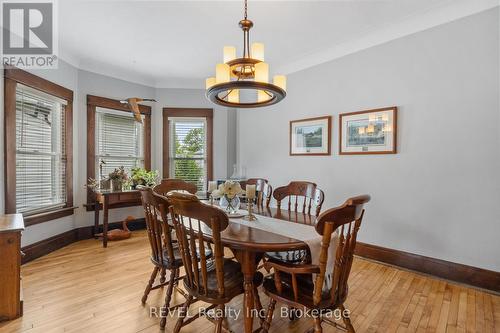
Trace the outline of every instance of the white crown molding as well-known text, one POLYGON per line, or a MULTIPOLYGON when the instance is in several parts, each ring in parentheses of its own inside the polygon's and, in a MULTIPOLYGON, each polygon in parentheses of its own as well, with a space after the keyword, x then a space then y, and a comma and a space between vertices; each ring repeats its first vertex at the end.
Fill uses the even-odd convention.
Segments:
POLYGON ((92 61, 88 61, 80 60, 79 69, 91 72, 98 74, 112 77, 121 80, 153 88, 155 88, 155 82, 154 78, 141 74, 134 70, 129 70, 114 66, 104 63, 96 63, 92 61))
POLYGON ((80 69, 80 61, 79 57, 76 56, 67 52, 64 50, 58 50, 59 52, 58 56, 59 60, 61 60, 65 62, 73 67, 77 69, 80 69))
MULTIPOLYGON (((290 61, 283 65, 276 64, 276 73, 289 74, 331 61, 378 45, 460 19, 495 7, 500 5, 500 0, 454 0, 440 6, 433 7, 402 19, 397 22, 387 25, 380 29, 368 32, 351 41, 312 51, 307 55, 290 61)), ((59 58, 79 69, 154 88, 204 89, 204 78, 164 78, 156 79, 134 72, 112 66, 108 64, 96 63, 81 60, 75 55, 62 52, 59 58)))
POLYGON ((202 78, 167 78, 161 79, 156 81, 155 87, 159 89, 164 88, 190 89, 205 89, 204 82, 206 81, 202 78))
POLYGON ((403 37, 419 32, 488 10, 500 5, 500 0, 454 0, 453 2, 437 7, 431 8, 423 12, 412 15, 400 21, 386 26, 380 29, 365 34, 356 39, 324 49, 311 52, 306 56, 301 57, 285 64, 276 67, 278 73, 289 74, 302 70, 351 54, 403 37))

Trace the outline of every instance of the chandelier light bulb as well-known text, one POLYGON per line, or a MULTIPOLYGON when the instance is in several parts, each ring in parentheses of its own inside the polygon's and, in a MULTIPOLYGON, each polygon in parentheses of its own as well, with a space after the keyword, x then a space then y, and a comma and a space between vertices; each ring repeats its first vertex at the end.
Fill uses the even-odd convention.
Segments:
POLYGON ((239 103, 239 91, 238 89, 234 89, 229 93, 228 98, 228 102, 235 103, 239 103))
POLYGON ((228 82, 230 81, 230 69, 229 65, 225 64, 217 64, 216 67, 216 84, 228 82))
POLYGON ((258 60, 263 61, 265 60, 264 53, 264 44, 262 43, 253 42, 251 46, 251 52, 250 54, 252 58, 258 60))
POLYGON ((286 91, 286 76, 282 75, 275 75, 273 79, 273 84, 279 87, 285 91, 286 91))
POLYGON ((226 63, 232 60, 236 59, 236 48, 233 46, 225 46, 223 49, 223 62, 226 63))
POLYGON ((206 89, 208 89, 215 85, 216 84, 216 80, 215 77, 211 77, 206 79, 206 89))
POLYGON ((257 82, 268 83, 269 79, 269 66, 267 63, 263 62, 258 62, 260 63, 255 64, 255 81, 257 82))
POLYGON ((266 92, 262 90, 258 90, 257 93, 257 101, 260 102, 258 103, 267 101, 270 97, 266 92))

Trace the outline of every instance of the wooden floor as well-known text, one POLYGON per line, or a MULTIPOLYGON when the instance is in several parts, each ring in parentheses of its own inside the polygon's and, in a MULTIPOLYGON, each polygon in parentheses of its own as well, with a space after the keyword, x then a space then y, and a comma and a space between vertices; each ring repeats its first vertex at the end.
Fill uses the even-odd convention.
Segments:
MULTIPOLYGON (((27 264, 22 269, 25 304, 23 317, 17 320, 0 324, 0 332, 83 332, 87 333, 110 332, 159 332, 158 319, 149 316, 150 307, 161 307, 164 292, 160 289, 151 292, 146 306, 142 306, 140 300, 152 268, 148 258, 149 252, 145 232, 135 232, 130 240, 110 243, 108 249, 103 249, 97 240, 87 240, 73 244, 27 264)), ((352 312, 353 324, 357 332, 500 332, 500 297, 495 295, 410 272, 356 258, 353 267, 350 279, 350 294, 346 305, 352 312)), ((305 318, 292 322, 281 318, 278 309, 270 332, 303 332, 310 327, 311 321, 305 318)), ((204 317, 184 328, 181 332, 212 332, 213 326, 204 317)), ((242 332, 241 319, 230 323, 233 332, 242 332)), ((231 302, 231 310, 241 309, 242 297, 231 302)), ((324 332, 341 332, 341 330, 325 325, 324 332)), ((168 320, 166 332, 171 332, 175 318, 168 320)), ((262 295, 263 303, 267 306, 267 299, 262 295)), ((177 292, 177 299, 181 301, 181 297, 177 292)))

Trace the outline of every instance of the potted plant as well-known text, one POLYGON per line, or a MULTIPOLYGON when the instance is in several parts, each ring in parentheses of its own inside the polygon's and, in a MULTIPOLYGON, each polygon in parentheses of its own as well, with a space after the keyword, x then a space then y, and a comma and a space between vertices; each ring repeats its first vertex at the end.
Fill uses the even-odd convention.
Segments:
POLYGON ((121 191, 123 183, 128 179, 128 175, 125 171, 123 166, 120 167, 109 174, 109 178, 111 182, 111 190, 114 191, 121 191))
POLYGON ((132 187, 135 188, 138 186, 146 186, 150 187, 155 186, 158 180, 158 171, 156 170, 147 171, 146 169, 142 168, 132 168, 131 171, 132 187))

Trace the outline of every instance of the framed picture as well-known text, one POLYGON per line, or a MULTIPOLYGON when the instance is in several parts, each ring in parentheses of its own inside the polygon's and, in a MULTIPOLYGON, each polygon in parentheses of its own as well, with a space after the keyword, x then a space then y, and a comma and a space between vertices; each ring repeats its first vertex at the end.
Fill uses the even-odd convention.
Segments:
POLYGON ((397 107, 389 107, 385 108, 340 114, 339 117, 339 154, 343 155, 356 154, 395 154, 397 150, 397 107))
POLYGON ((331 116, 320 117, 290 121, 290 155, 331 155, 331 116))

